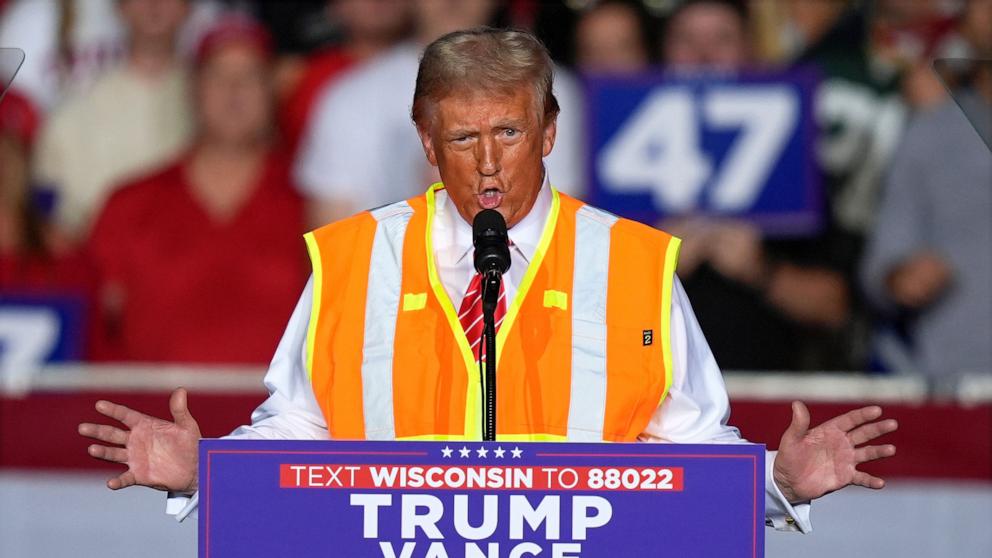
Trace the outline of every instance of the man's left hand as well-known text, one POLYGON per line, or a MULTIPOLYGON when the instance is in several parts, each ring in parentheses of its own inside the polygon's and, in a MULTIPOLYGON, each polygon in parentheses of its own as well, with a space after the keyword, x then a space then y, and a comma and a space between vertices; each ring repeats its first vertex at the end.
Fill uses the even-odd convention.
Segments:
POLYGON ((774 466, 774 481, 788 501, 795 503, 809 501, 852 484, 879 490, 885 486, 884 480, 857 469, 859 464, 896 455, 895 445, 863 445, 881 436, 895 431, 899 425, 894 419, 880 420, 882 409, 876 405, 849 411, 810 430, 810 413, 803 403, 797 401, 792 404, 793 415, 791 424, 782 437, 774 466))

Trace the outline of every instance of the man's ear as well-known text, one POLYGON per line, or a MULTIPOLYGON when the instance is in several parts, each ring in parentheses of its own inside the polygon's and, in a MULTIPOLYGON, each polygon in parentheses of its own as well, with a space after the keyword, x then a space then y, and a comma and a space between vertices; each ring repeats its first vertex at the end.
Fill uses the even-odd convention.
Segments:
POLYGON ((547 157, 551 152, 555 143, 557 128, 557 115, 549 119, 543 130, 543 146, 542 144, 543 157, 547 157))
POLYGON ((427 159, 432 166, 436 167, 438 166, 436 154, 429 130, 421 126, 417 126, 418 134, 427 159))

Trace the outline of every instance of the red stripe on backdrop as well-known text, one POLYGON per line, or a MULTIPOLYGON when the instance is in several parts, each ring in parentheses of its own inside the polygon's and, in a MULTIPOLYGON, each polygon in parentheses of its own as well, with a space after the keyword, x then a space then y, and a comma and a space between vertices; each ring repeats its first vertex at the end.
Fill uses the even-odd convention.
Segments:
MULTIPOLYGON (((100 399, 107 399, 162 418, 171 418, 168 407, 169 393, 102 393, 96 392, 74 393, 47 393, 32 394, 24 398, 12 398, 8 395, 0 395, 0 468, 80 469, 120 469, 119 465, 103 462, 87 456, 86 448, 92 441, 79 435, 76 428, 80 422, 116 423, 94 411, 94 403, 100 399)), ((264 393, 257 395, 229 395, 191 391, 189 398, 190 413, 198 420, 203 435, 209 437, 222 436, 249 420, 252 410, 264 400, 264 393)))
MULTIPOLYGON (((120 467, 92 459, 85 453, 88 440, 76 434, 77 423, 85 421, 98 421, 103 418, 93 409, 94 402, 103 397, 161 417, 168 417, 168 393, 36 393, 23 398, 0 396, 0 468, 82 469, 111 469, 120 467)), ((878 443, 895 443, 899 449, 897 457, 862 468, 885 478, 931 478, 992 480, 992 404, 969 407, 947 404, 888 404, 883 406, 886 416, 900 421, 900 430, 882 439, 878 443)), ((251 412, 263 399, 262 395, 199 393, 190 393, 190 410, 200 423, 203 434, 209 437, 221 436, 249 420, 251 412)), ((762 402, 739 400, 732 404, 732 423, 740 428, 745 437, 774 449, 791 418, 789 402, 762 402)), ((844 403, 810 403, 813 425, 860 405, 844 403)))
MULTIPOLYGON (((885 478, 930 478, 992 480, 992 404, 968 407, 951 404, 919 404, 882 404, 884 417, 899 420, 899 430, 872 443, 891 443, 897 445, 897 455, 890 459, 863 465, 861 469, 885 478)), ((731 423, 739 427, 743 436, 750 440, 765 443, 771 449, 775 449, 782 434, 791 421, 790 401, 773 402, 733 401, 731 423)), ((813 403, 808 405, 811 412, 811 426, 817 425, 831 418, 862 405, 847 403, 813 403)))

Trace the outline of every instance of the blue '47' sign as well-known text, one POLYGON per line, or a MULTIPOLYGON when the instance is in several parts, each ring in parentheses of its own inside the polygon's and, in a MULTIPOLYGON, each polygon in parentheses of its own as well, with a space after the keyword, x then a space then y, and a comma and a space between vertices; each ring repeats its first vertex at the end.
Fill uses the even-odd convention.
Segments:
POLYGON ((821 202, 814 157, 815 124, 812 112, 813 74, 805 72, 767 74, 683 76, 656 73, 633 78, 591 77, 586 81, 589 118, 591 188, 589 202, 623 216, 653 224, 660 219, 692 213, 742 217, 754 221, 768 233, 796 235, 814 232, 820 225, 821 202))

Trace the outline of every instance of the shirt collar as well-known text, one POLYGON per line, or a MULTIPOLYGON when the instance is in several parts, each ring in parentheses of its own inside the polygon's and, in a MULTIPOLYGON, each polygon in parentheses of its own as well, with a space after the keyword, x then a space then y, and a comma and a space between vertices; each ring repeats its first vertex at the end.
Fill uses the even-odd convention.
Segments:
MULTIPOLYGON (((531 210, 516 224, 507 231, 511 244, 511 250, 516 250, 528 263, 532 260, 551 209, 552 197, 550 181, 546 170, 543 182, 531 210)), ((435 195, 438 200, 435 218, 447 233, 443 238, 435 238, 435 246, 448 252, 455 257, 456 262, 468 257, 473 252, 472 226, 462 218, 444 190, 438 190, 435 195)))

